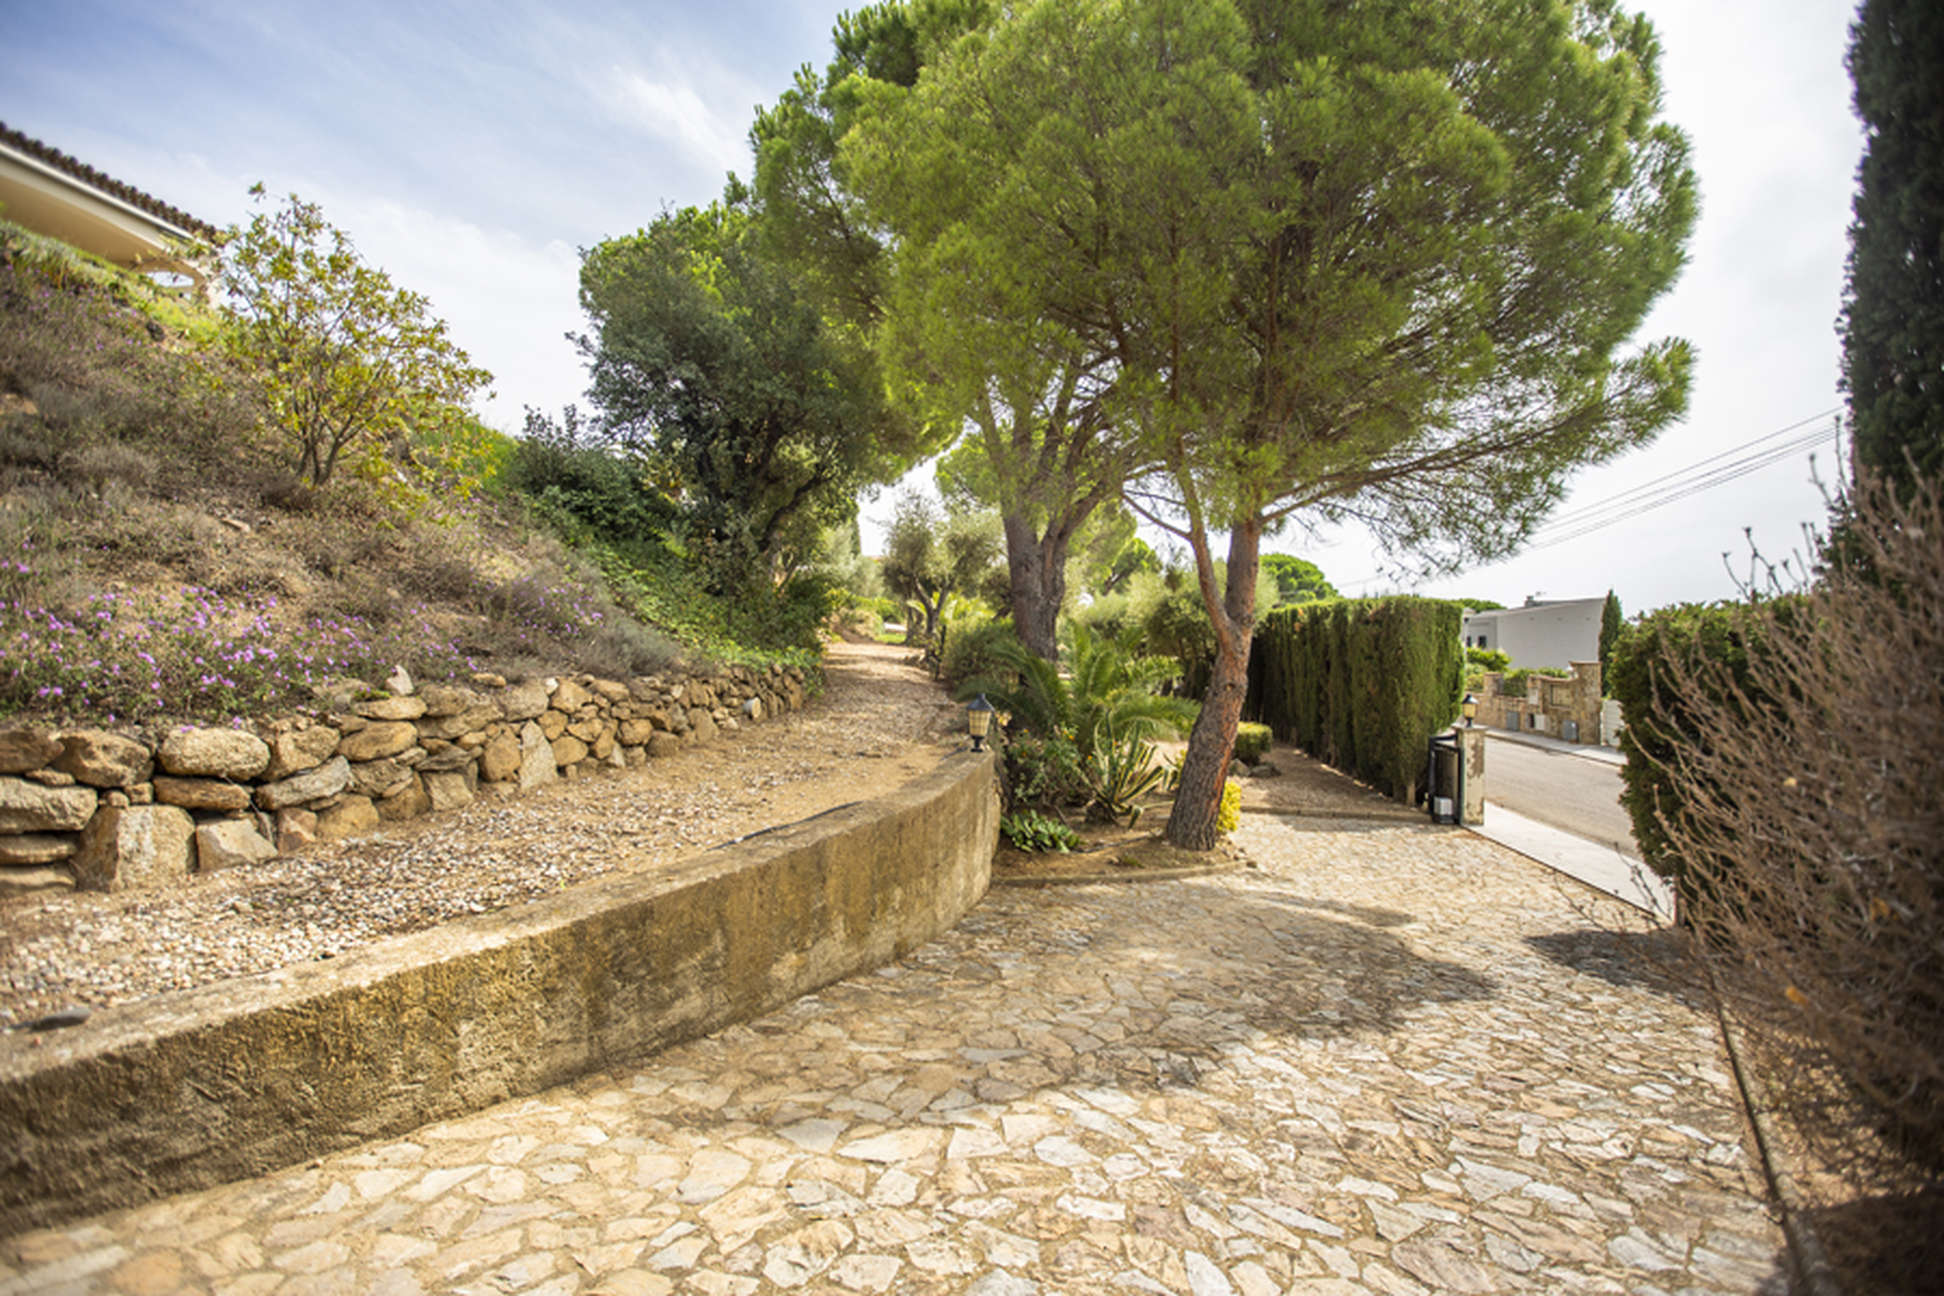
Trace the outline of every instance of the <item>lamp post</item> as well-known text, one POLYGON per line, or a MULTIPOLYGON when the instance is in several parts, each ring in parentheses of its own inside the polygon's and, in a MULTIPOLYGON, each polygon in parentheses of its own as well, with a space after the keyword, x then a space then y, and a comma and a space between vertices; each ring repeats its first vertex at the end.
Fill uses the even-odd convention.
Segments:
POLYGON ((1477 697, 1468 692, 1463 698, 1461 704, 1461 710, 1467 729, 1473 726, 1478 707, 1477 697))
POLYGON ((967 723, 973 751, 985 751, 985 741, 995 709, 981 693, 967 708, 967 723))

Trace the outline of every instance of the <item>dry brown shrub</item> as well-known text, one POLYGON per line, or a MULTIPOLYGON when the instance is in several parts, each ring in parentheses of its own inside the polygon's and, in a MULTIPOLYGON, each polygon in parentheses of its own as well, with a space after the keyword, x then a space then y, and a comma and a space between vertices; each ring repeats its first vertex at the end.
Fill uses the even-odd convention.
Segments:
POLYGON ((1666 766, 1679 788, 1681 810, 1661 820, 1688 873, 1687 914, 1728 1009, 1756 1042, 1774 1101, 1824 1162, 1862 1185, 1916 1187, 1944 1181, 1944 488, 1932 480, 1905 504, 1867 483, 1855 491, 1848 555, 1797 603, 1751 605, 1750 660, 1742 682, 1718 660, 1693 655, 1672 661, 1675 688, 1694 706, 1692 727, 1666 766))

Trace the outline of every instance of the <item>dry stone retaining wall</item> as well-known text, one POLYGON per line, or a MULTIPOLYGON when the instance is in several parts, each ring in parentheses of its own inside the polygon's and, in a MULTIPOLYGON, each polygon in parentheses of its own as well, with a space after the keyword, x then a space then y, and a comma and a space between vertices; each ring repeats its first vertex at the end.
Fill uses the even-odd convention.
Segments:
POLYGON ((466 685, 414 684, 401 670, 389 682, 392 691, 358 700, 347 694, 319 715, 274 718, 246 728, 182 728, 156 737, 97 729, 57 730, 23 723, 0 729, 0 896, 54 886, 114 890, 168 885, 189 875, 264 860, 318 840, 340 840, 394 821, 464 806, 482 794, 509 795, 604 768, 634 767, 804 703, 803 671, 774 664, 765 671, 740 666, 713 673, 614 681, 587 676, 508 682, 498 676, 478 674, 466 685))

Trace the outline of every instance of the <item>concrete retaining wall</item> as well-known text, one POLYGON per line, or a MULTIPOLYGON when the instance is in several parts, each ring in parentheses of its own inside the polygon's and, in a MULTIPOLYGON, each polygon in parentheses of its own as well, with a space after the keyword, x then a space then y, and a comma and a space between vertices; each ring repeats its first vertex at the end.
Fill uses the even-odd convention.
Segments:
POLYGON ((894 795, 712 852, 672 870, 615 877, 543 901, 381 943, 347 956, 101 1011, 83 1026, 48 1036, 0 1038, 0 1235, 256 1174, 552 1086, 759 1014, 840 978, 894 959, 953 925, 987 890, 999 814, 991 756, 964 753, 894 795))

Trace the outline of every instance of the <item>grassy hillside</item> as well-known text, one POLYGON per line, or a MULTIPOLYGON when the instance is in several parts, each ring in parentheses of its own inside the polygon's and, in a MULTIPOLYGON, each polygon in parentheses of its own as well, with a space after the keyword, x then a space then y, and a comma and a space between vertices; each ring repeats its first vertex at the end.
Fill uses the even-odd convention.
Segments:
POLYGON ((430 447, 402 428, 377 465, 315 490, 294 476, 252 372, 229 357, 219 314, 11 227, 0 226, 0 716, 22 712, 67 722, 140 723, 233 717, 307 703, 334 680, 381 681, 398 665, 420 678, 583 672, 621 678, 708 658, 805 660, 814 641, 798 624, 765 627, 694 592, 677 555, 646 529, 601 529, 579 519, 559 480, 598 452, 572 448, 561 462, 465 420, 465 438, 430 447))

